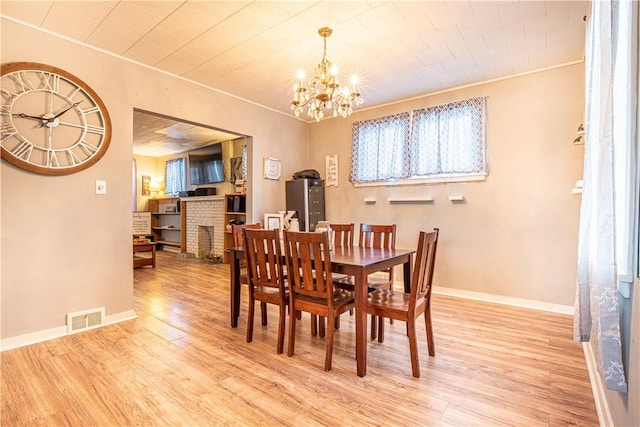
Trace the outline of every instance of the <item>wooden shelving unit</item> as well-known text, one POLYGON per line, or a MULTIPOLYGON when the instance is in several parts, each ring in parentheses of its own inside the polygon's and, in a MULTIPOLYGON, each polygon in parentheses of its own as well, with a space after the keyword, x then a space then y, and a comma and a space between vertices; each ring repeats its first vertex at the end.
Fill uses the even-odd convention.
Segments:
POLYGON ((176 252, 183 252, 182 223, 183 225, 182 214, 180 207, 180 200, 177 196, 168 198, 154 199, 149 199, 148 204, 151 215, 151 229, 154 241, 157 243, 157 248, 161 250, 168 250, 176 252))
POLYGON ((224 222, 225 226, 224 241, 224 263, 230 263, 232 256, 225 250, 234 246, 233 236, 230 229, 230 223, 234 222, 237 224, 242 224, 246 222, 246 194, 227 194, 225 197, 225 209, 224 222))

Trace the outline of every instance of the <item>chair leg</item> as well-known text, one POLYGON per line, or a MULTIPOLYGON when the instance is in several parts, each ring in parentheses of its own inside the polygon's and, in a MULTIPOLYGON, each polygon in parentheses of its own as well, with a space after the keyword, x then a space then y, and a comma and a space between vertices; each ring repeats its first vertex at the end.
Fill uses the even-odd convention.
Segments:
POLYGON ((295 345, 295 329, 297 317, 296 312, 292 306, 290 306, 290 317, 289 315, 290 323, 289 329, 288 350, 287 355, 290 357, 294 355, 295 345))
POLYGON ((320 338, 324 338, 326 336, 325 325, 325 318, 321 316, 318 316, 318 334, 320 338))
POLYGON ((285 332, 286 310, 286 305, 280 305, 279 310, 279 322, 278 331, 277 350, 277 354, 283 354, 284 338, 285 332))
POLYGON ((372 341, 376 339, 377 335, 377 328, 378 324, 377 319, 375 315, 371 315, 371 339, 372 341))
POLYGON ((249 306, 247 322, 246 341, 248 343, 252 342, 252 338, 254 322, 255 302, 250 290, 249 302, 249 306))
POLYGON ((317 336, 318 332, 317 323, 317 316, 313 314, 311 314, 310 317, 311 321, 310 319, 311 325, 310 323, 311 329, 311 336, 317 336))
POLYGON ((409 345, 411 361, 412 371, 413 377, 420 378, 420 372, 418 356, 418 351, 416 334, 415 327, 415 318, 411 319, 408 319, 407 323, 409 327, 409 345))
POLYGON ((428 304, 424 312, 426 335, 428 352, 431 357, 435 356, 435 348, 433 331, 431 319, 430 307, 428 304))
MULTIPOLYGON (((335 316, 331 316, 331 313, 327 318, 327 326, 326 331, 327 335, 326 340, 326 346, 325 363, 324 370, 327 371, 331 370, 332 362, 332 358, 334 335, 335 326, 334 324, 335 320, 335 316)), ((320 319, 324 319, 321 316, 320 319)))
MULTIPOLYGON (((389 284, 389 289, 393 291, 393 282, 392 280, 389 284)), ((394 319, 392 318, 389 319, 390 323, 391 324, 395 323, 394 322, 394 319)), ((381 340, 380 342, 382 342, 381 340)))
MULTIPOLYGON (((383 343, 384 341, 384 317, 380 316, 378 318, 378 341, 379 343, 383 343)), ((392 320, 394 319, 389 319, 392 320)))
POLYGON ((266 326, 267 324, 267 305, 265 302, 261 302, 262 321, 262 326, 266 326))
POLYGON ((340 316, 336 316, 335 319, 335 328, 336 330, 340 329, 340 316))

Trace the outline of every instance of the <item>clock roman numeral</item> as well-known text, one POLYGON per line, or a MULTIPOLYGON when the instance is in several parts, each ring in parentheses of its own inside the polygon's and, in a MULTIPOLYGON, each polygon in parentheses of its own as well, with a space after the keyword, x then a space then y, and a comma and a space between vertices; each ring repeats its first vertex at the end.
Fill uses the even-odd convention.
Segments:
POLYGON ((43 88, 52 92, 59 92, 60 88, 60 76, 46 73, 42 73, 43 88))
POLYGON ((82 163, 84 161, 71 149, 64 150, 67 154, 69 161, 72 165, 77 165, 82 163))
POLYGON ((15 82, 17 86, 19 86, 21 90, 21 93, 37 89, 31 80, 29 76, 26 72, 17 73, 11 74, 10 73, 9 78, 15 82))
POLYGON ((0 114, 3 115, 11 115, 11 110, 9 106, 7 105, 2 104, 1 106, 0 104, 0 114))
POLYGON ((83 140, 78 143, 78 145, 88 156, 92 156, 94 153, 98 151, 98 147, 95 146, 83 140))
POLYGON ((49 150, 47 151, 47 155, 46 166, 49 167, 59 167, 60 165, 56 154, 55 151, 49 150))
POLYGON ((84 115, 95 113, 99 112, 100 111, 98 107, 96 106, 82 110, 81 108, 80 112, 84 115))
POLYGON ((18 96, 20 94, 16 92, 12 92, 8 90, 4 87, 0 87, 0 91, 5 99, 10 100, 18 96))
POLYGON ((23 140, 22 142, 12 149, 10 151, 16 158, 20 158, 26 160, 30 159, 33 148, 33 144, 29 141, 23 140))
POLYGON ((17 133, 17 131, 13 125, 14 124, 7 122, 5 122, 0 125, 0 131, 1 135, 0 140, 3 141, 11 137, 17 133))
POLYGON ((8 90, 5 82, 0 89, 5 99, 11 99, 16 97, 26 92, 36 90, 37 87, 33 83, 27 72, 22 71, 9 74, 2 77, 13 82, 14 84, 12 90, 8 90))
POLYGON ((90 125, 86 125, 86 128, 87 132, 93 133, 95 134, 104 135, 105 131, 104 127, 100 126, 90 125))

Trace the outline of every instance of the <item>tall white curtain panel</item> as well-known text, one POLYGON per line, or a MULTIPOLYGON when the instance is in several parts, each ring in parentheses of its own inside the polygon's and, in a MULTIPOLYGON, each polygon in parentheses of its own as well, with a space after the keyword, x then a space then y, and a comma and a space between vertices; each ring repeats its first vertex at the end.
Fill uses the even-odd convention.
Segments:
POLYGON ((627 392, 627 381, 623 364, 620 313, 621 300, 628 299, 633 281, 633 236, 636 200, 636 155, 634 138, 636 133, 638 52, 633 49, 634 28, 638 25, 637 11, 630 0, 613 1, 592 1, 586 41, 585 63, 586 83, 584 188, 580 214, 577 283, 575 306, 574 337, 577 341, 591 341, 595 352, 598 370, 607 389, 627 392))

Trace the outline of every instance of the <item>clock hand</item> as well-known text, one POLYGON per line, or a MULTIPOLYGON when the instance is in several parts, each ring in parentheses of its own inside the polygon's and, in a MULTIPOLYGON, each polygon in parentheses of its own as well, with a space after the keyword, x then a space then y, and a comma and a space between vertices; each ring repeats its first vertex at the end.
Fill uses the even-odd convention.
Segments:
POLYGON ((82 101, 83 100, 76 102, 69 107, 57 114, 53 117, 41 120, 45 120, 41 125, 40 127, 43 127, 50 123, 54 122, 55 120, 56 119, 71 109, 77 107, 82 101))
POLYGON ((57 118, 71 109, 76 107, 83 101, 81 100, 77 102, 76 102, 66 109, 54 116, 53 119, 55 119, 57 118))
POLYGON ((39 120, 41 121, 44 120, 42 117, 40 117, 29 115, 22 113, 15 113, 11 114, 14 116, 18 116, 22 118, 29 118, 39 120))

